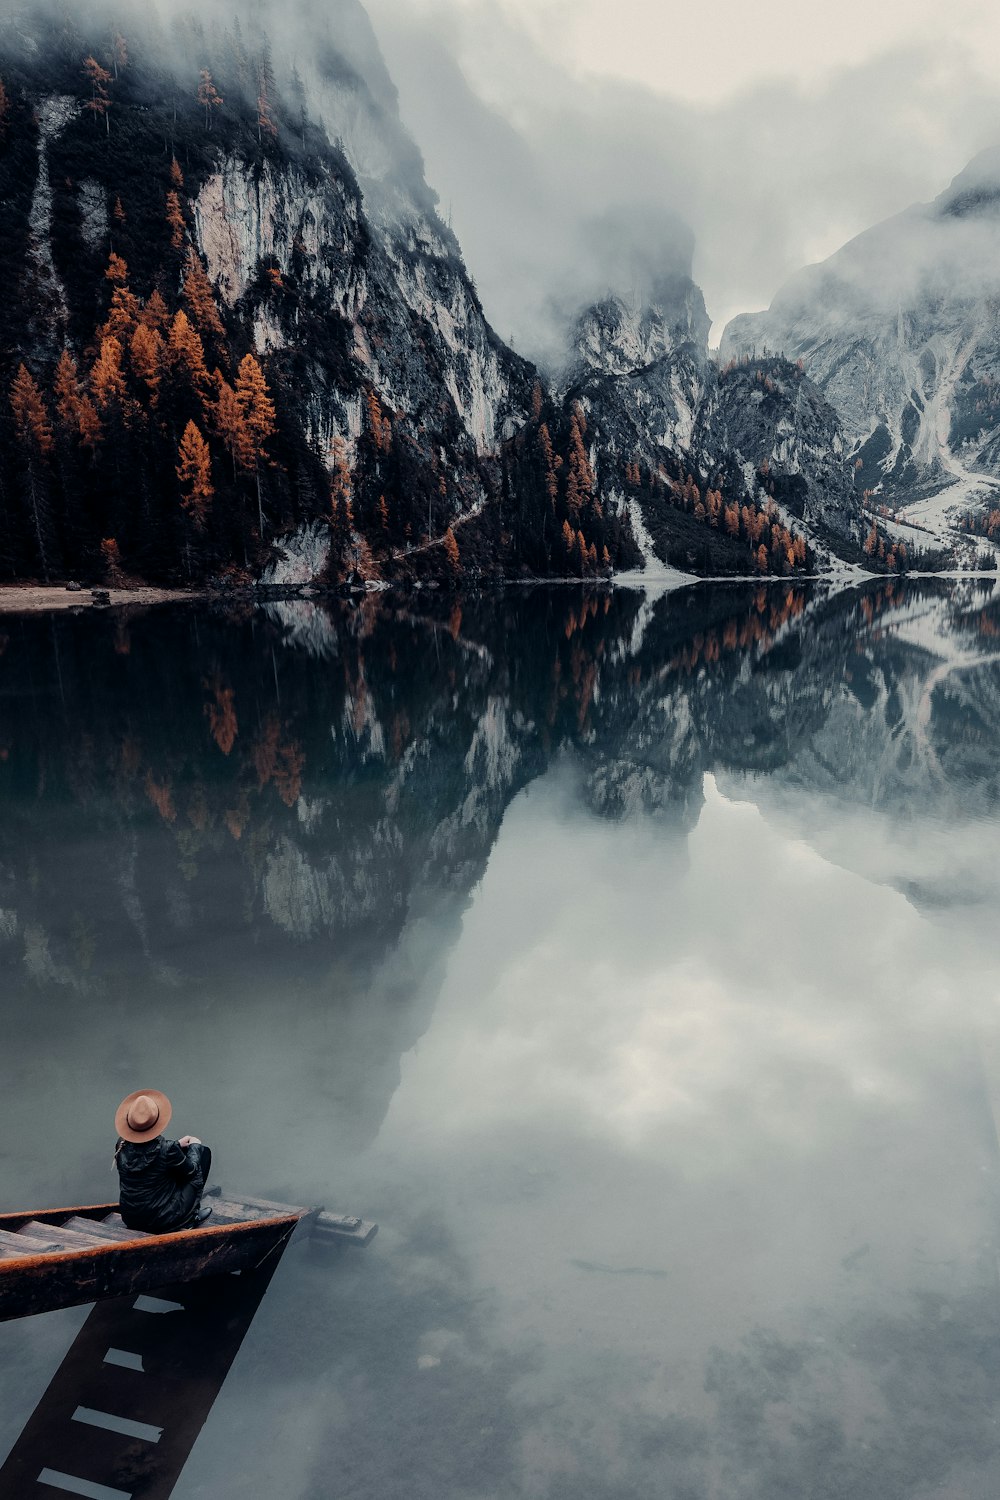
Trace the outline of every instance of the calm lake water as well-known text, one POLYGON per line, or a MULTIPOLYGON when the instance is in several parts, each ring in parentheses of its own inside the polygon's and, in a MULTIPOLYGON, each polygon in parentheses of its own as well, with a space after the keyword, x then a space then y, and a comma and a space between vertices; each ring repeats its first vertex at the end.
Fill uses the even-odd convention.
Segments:
MULTIPOLYGON (((522 591, 464 604, 273 605, 228 616, 194 608, 0 620, 0 1203, 11 1209, 114 1197, 112 1111, 129 1089, 155 1084, 172 1096, 176 1128, 208 1139, 227 1189, 375 1217, 381 1232, 369 1250, 329 1258, 295 1246, 286 1254, 175 1492, 179 1500, 276 1495, 295 1500, 828 1500, 995 1499, 1000 1483, 1000 1147, 1000 607, 992 585, 933 582, 841 594, 707 586, 654 599, 637 592, 522 591)), ((0 1326, 0 1460, 8 1452, 86 1316, 83 1309, 0 1326)))

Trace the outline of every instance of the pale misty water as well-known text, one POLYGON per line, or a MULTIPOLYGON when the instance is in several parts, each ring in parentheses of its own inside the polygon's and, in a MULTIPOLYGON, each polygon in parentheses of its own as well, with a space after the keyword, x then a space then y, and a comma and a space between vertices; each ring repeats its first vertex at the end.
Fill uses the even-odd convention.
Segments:
MULTIPOLYGON (((821 599, 803 592, 704 588, 659 599, 546 590, 451 606, 271 607, 228 618, 195 609, 2 621, 0 665, 0 1202, 11 1209, 111 1197, 112 1109, 130 1088, 155 1083, 174 1098, 176 1127, 209 1139, 227 1189, 373 1216, 382 1228, 370 1249, 332 1259, 294 1246, 286 1255, 175 1493, 180 1500, 279 1495, 295 1500, 559 1500, 994 1497, 1000 1480, 1000 1161, 993 1103, 999 1098, 1000 610, 988 586, 935 583, 821 599)), ((76 1310, 0 1326, 0 1460, 13 1443, 86 1315, 76 1310)))

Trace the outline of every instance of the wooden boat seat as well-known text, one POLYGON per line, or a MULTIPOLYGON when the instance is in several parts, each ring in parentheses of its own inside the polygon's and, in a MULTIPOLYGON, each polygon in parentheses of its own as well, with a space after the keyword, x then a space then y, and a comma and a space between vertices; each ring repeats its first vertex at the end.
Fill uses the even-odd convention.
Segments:
POLYGON ((53 1251, 65 1250, 65 1246, 46 1236, 25 1235, 19 1232, 0 1230, 0 1253, 4 1258, 38 1254, 53 1251))
POLYGON ((130 1229, 124 1225, 119 1216, 110 1214, 107 1219, 95 1221, 76 1216, 68 1218, 62 1228, 79 1232, 102 1242, 121 1242, 144 1238, 144 1232, 130 1229))
POLYGON ((63 1249, 91 1248, 106 1241, 91 1230, 84 1233, 67 1227, 65 1223, 61 1225, 47 1225, 36 1220, 30 1220, 15 1233, 19 1236, 29 1236, 35 1239, 45 1239, 56 1242, 63 1249))

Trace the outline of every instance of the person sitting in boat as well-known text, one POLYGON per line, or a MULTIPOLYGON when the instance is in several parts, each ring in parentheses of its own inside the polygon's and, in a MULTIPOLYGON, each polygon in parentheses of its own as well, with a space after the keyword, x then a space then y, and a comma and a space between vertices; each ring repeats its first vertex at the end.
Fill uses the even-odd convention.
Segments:
POLYGON ((127 1228, 160 1233, 195 1227, 208 1218, 212 1207, 203 1207, 201 1199, 212 1161, 211 1150, 196 1137, 187 1135, 175 1141, 164 1136, 173 1111, 167 1096, 156 1089, 142 1089, 131 1094, 120 1104, 115 1117, 118 1138, 114 1156, 120 1183, 119 1212, 127 1228))

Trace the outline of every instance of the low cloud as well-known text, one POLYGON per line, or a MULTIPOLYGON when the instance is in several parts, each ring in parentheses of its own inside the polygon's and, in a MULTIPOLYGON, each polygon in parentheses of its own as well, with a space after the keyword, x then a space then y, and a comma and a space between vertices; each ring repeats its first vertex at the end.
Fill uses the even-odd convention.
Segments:
POLYGON ((869 225, 940 192, 975 152, 1000 138, 1000 92, 960 44, 902 47, 837 71, 805 90, 789 80, 763 80, 707 106, 673 96, 669 74, 660 89, 561 68, 540 46, 510 7, 484 7, 475 0, 442 0, 415 8, 398 0, 369 0, 371 16, 400 95, 402 114, 426 158, 429 182, 442 196, 495 326, 528 354, 548 359, 561 339, 566 304, 612 286, 627 293, 650 264, 650 224, 681 218, 695 237, 694 268, 718 331, 733 313, 765 306, 785 279, 802 265, 823 257, 869 225), (622 233, 606 255, 592 229, 601 216, 616 215, 622 233), (634 255, 625 242, 632 225, 636 228, 634 255))

